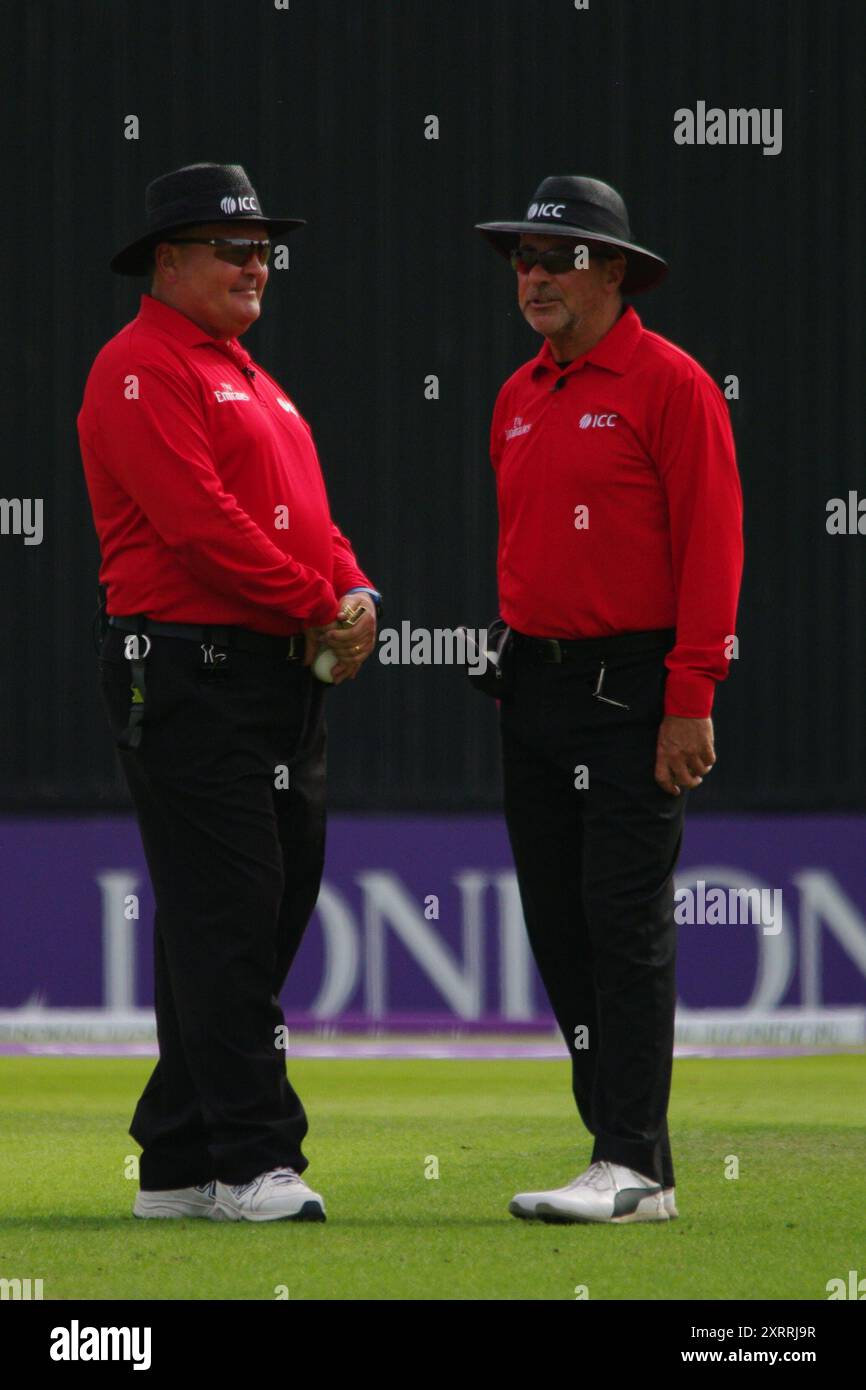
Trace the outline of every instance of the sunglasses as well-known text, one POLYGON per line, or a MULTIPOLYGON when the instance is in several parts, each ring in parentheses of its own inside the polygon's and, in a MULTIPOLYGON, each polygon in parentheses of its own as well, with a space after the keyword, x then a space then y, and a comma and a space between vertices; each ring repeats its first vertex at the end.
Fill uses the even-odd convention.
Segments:
POLYGON ((238 267, 243 267, 254 252, 263 266, 268 262, 271 245, 269 240, 254 240, 238 238, 166 238, 173 244, 194 244, 213 246, 215 257, 238 267))
MULTIPOLYGON (((518 247, 511 252, 510 261, 513 269, 522 274, 527 274, 535 264, 540 264, 544 270, 550 274, 564 274, 576 269, 574 255, 576 246, 565 250, 553 249, 541 251, 531 247, 518 247)), ((590 259, 610 259, 613 253, 609 252, 590 252, 590 259)))

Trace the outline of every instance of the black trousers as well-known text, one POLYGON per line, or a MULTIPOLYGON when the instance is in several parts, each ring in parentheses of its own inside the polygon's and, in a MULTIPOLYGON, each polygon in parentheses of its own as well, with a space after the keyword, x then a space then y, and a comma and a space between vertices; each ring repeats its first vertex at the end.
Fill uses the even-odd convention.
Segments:
POLYGON ((676 935, 673 876, 681 845, 686 793, 674 798, 654 782, 656 738, 662 715, 666 672, 663 657, 673 642, 650 635, 657 649, 628 655, 622 649, 628 638, 594 639, 582 645, 579 660, 541 665, 515 642, 513 700, 500 706, 505 814, 531 947, 554 1012, 571 1054, 574 1096, 584 1125, 594 1137, 592 1161, 605 1160, 628 1166, 668 1187, 675 1183, 666 1116, 671 1082, 674 1028, 676 935), (602 658, 606 664, 602 694, 629 706, 628 710, 593 698, 602 658))
MULTIPOLYGON (((146 661, 145 710, 140 748, 119 750, 137 817, 156 902, 154 929, 155 995, 159 1059, 135 1110, 129 1133, 141 1145, 140 1180, 143 1189, 184 1187, 212 1180, 242 1183, 273 1167, 288 1165, 300 1173, 308 1166, 300 1148, 308 1127, 303 1105, 287 1079, 278 997, 318 896, 325 842, 325 757, 324 686, 303 666, 269 654, 222 648, 228 659, 206 669, 201 645, 188 639, 154 635, 146 661)), ((99 658, 100 682, 115 742, 126 727, 130 706, 130 666, 124 657, 124 633, 109 627, 99 658)))

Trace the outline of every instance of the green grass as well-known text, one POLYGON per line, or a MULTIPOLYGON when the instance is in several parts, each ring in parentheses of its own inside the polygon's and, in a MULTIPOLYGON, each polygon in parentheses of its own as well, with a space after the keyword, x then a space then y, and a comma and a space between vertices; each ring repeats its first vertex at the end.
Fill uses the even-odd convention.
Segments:
POLYGON ((577 1285, 587 1285, 590 1299, 826 1299, 826 1281, 854 1269, 866 1276, 866 1057, 852 1056, 676 1062, 670 1118, 677 1172, 678 1222, 629 1226, 549 1226, 510 1218, 506 1205, 516 1190, 564 1184, 589 1162, 590 1145, 572 1107, 565 1062, 290 1061, 290 1073, 310 1116, 308 1180, 326 1197, 327 1224, 219 1224, 202 1220, 135 1222, 130 1212, 137 1183, 124 1177, 125 1158, 139 1150, 125 1131, 151 1063, 135 1060, 0 1058, 0 1277, 43 1278, 45 1299, 274 1299, 277 1286, 286 1285, 290 1299, 574 1299, 577 1285), (724 1178, 726 1156, 739 1158, 739 1178, 724 1178), (439 1179, 425 1179, 425 1160, 438 1158, 439 1179))

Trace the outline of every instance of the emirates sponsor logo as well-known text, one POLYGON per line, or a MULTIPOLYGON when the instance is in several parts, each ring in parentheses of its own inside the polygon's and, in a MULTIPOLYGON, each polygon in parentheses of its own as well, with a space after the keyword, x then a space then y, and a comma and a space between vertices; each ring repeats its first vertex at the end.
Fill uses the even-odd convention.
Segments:
POLYGON ((222 381, 220 384, 221 389, 214 392, 217 402, 231 401, 249 401, 250 397, 247 393, 234 389, 230 383, 222 381))
POLYGON ((517 415, 514 420, 511 427, 505 430, 506 439, 510 439, 528 433, 532 427, 531 423, 524 423, 523 418, 517 415))

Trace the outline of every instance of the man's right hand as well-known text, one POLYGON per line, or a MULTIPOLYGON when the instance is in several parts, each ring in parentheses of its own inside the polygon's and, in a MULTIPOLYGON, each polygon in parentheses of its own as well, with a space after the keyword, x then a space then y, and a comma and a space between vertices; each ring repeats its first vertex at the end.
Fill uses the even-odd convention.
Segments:
POLYGON ((655 772, 655 782, 665 791, 678 797, 683 789, 691 789, 699 786, 716 763, 712 718, 694 718, 666 715, 658 730, 655 772))

